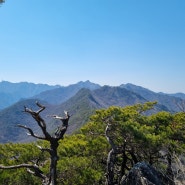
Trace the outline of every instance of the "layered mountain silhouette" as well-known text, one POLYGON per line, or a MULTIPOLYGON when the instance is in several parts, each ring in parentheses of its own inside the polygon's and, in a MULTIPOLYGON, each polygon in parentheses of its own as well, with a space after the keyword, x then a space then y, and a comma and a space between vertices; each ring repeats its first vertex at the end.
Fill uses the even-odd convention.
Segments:
MULTIPOLYGON (((22 97, 20 96, 18 101, 0 111, 0 143, 13 142, 25 142, 32 141, 33 137, 27 136, 25 130, 20 128, 16 127, 17 124, 21 124, 26 125, 33 129, 37 134, 42 134, 37 124, 30 115, 24 112, 24 106, 28 107, 36 111, 38 108, 35 103, 37 101, 46 106, 46 108, 41 115, 45 120, 47 124, 48 129, 51 134, 56 130, 57 126, 61 124, 60 120, 51 119, 53 118, 50 115, 56 114, 62 116, 65 110, 69 111, 72 116, 69 121, 69 126, 67 134, 70 134, 78 131, 81 126, 88 122, 89 118, 97 109, 101 109, 106 108, 110 106, 118 106, 122 107, 139 103, 143 103, 149 101, 157 101, 158 103, 154 110, 155 112, 165 110, 163 111, 176 112, 181 111, 180 106, 184 104, 185 99, 170 94, 170 95, 163 93, 156 93, 145 88, 131 84, 124 84, 116 87, 106 86, 101 86, 97 84, 91 83, 90 81, 80 82, 66 87, 60 86, 52 86, 50 90, 47 85, 45 86, 49 89, 43 90, 39 89, 39 93, 29 97, 29 98, 22 97)), ((31 86, 30 89, 35 88, 35 86, 31 86)), ((26 93, 26 89, 24 89, 24 93, 26 93)), ((2 98, 1 94, 0 96, 1 100, 2 98)), ((25 85, 29 85, 29 83, 25 85)))
POLYGON ((0 110, 5 108, 15 103, 21 99, 33 97, 33 96, 38 94, 44 91, 48 90, 55 89, 62 86, 57 85, 53 86, 45 84, 37 84, 25 82, 16 83, 12 83, 7 81, 4 81, 0 82, 0 100, 1 98, 0 105, 0 110))
POLYGON ((34 98, 46 101, 49 103, 54 104, 60 104, 64 102, 76 94, 80 89, 85 88, 92 90, 94 90, 100 88, 101 86, 97 84, 93 83, 89 82, 91 81, 87 81, 83 82, 81 81, 75 84, 70 85, 66 87, 61 87, 54 89, 42 92, 41 93, 34 96, 34 98))
POLYGON ((122 85, 119 87, 125 88, 142 96, 143 97, 144 97, 149 101, 156 101, 160 104, 166 106, 167 110, 171 112, 175 112, 180 111, 179 109, 179 105, 182 105, 182 99, 185 99, 185 96, 183 96, 183 93, 172 94, 160 93, 156 93, 152 91, 147 89, 140 86, 137 86, 129 83, 124 85, 122 85))

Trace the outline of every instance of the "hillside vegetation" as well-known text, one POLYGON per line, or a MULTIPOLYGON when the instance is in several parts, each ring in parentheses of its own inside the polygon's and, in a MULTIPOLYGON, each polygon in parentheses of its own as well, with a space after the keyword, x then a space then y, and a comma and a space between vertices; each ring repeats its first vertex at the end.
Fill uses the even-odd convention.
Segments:
MULTIPOLYGON (((56 114, 62 116, 64 111, 64 110, 68 110, 72 116, 69 123, 69 128, 67 133, 71 134, 78 131, 89 119, 90 115, 91 115, 98 109, 107 108, 111 106, 117 106, 124 107, 128 105, 133 105, 138 103, 142 103, 150 101, 156 101, 158 102, 152 111, 147 112, 150 113, 155 113, 161 111, 166 111, 172 113, 183 111, 185 100, 174 95, 170 95, 163 93, 156 93, 142 87, 131 84, 122 85, 118 87, 102 86, 86 81, 64 87, 49 87, 53 89, 43 91, 43 86, 39 84, 35 85, 27 83, 25 84, 17 84, 17 86, 14 90, 15 84, 9 84, 11 88, 9 90, 9 86, 5 86, 4 91, 2 87, 1 91, 8 92, 18 89, 21 90, 17 87, 24 87, 24 91, 18 94, 26 94, 27 91, 29 91, 29 96, 31 93, 38 92, 36 89, 42 89, 42 92, 29 98, 25 98, 18 101, 14 103, 11 103, 11 98, 10 101, 11 105, 5 108, 0 111, 0 143, 15 142, 25 142, 32 141, 30 137, 24 138, 24 132, 17 130, 16 124, 24 124, 30 127, 34 130, 39 132, 37 125, 33 122, 28 115, 22 112, 25 106, 30 106, 33 110, 35 101, 39 101, 46 106, 46 110, 43 114, 43 116, 46 120, 48 127, 49 132, 53 132, 58 126, 61 122, 51 119, 50 115, 56 114)), ((3 102, 3 98, 0 93, 0 97, 2 98, 1 104, 3 102)))
MULTIPOLYGON (((78 133, 70 135, 66 135, 60 142, 58 150, 59 161, 58 162, 58 184, 63 185, 77 185, 92 184, 96 185, 105 184, 106 181, 111 181, 112 185, 117 184, 123 185, 124 178, 134 165, 139 162, 144 161, 153 166, 159 171, 167 176, 171 180, 179 184, 184 184, 184 159, 183 157, 185 149, 185 112, 173 113, 162 111, 149 115, 144 113, 155 106, 156 102, 145 102, 147 103, 123 107, 117 106, 110 106, 112 107, 97 110, 86 124, 82 126, 78 133), (110 175, 109 166, 111 161, 112 170, 110 175)), ((48 169, 49 159, 47 153, 40 153, 39 149, 34 145, 38 144, 44 148, 48 147, 46 142, 37 141, 32 143, 22 144, 16 144, 10 143, 0 145, 0 164, 9 165, 24 163, 33 163, 38 159, 38 164, 42 167, 42 171, 47 173, 48 169)), ((23 172, 22 168, 15 170, 0 170, 0 184, 6 185, 25 184, 40 184, 39 180, 35 177, 23 172)))

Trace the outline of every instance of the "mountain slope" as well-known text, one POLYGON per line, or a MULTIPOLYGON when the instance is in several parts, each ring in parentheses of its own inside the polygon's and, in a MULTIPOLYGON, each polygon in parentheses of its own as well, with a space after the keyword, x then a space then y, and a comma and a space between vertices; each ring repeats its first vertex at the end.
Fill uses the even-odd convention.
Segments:
MULTIPOLYGON (((66 101, 60 104, 56 105, 52 105, 43 100, 35 99, 27 99, 20 101, 9 107, 1 111, 0 112, 0 143, 9 142, 23 142, 30 141, 31 137, 26 136, 25 130, 15 127, 18 123, 27 125, 40 135, 41 133, 40 129, 37 124, 30 115, 23 112, 24 106, 31 108, 34 110, 38 110, 38 107, 36 107, 35 102, 37 100, 47 107, 46 108, 41 115, 45 120, 47 124, 48 131, 52 134, 56 129, 58 125, 62 125, 60 120, 53 119, 50 115, 57 115, 64 116, 64 110, 67 110, 72 115, 69 121, 69 127, 67 133, 70 134, 76 131, 84 124, 89 120, 90 115, 92 115, 95 110, 109 107, 110 106, 119 106, 123 107, 127 105, 131 105, 139 103, 143 103, 149 101, 154 101, 159 96, 160 104, 156 106, 155 112, 164 110, 167 111, 171 110, 174 112, 176 108, 175 102, 182 100, 182 99, 177 98, 169 96, 156 94, 151 91, 146 90, 139 87, 131 86, 136 89, 130 90, 124 87, 116 87, 104 86, 94 90, 84 88, 80 89, 77 93, 66 101), (162 101, 162 97, 164 97, 164 101, 162 101), (165 106, 168 105, 170 109, 165 106), (144 94, 147 98, 143 97, 144 94), (175 100, 171 102, 171 100, 175 100), (135 92, 138 91, 138 93, 135 92)), ((56 96, 60 96, 57 93, 56 96)))
MULTIPOLYGON (((61 121, 54 119, 49 115, 57 115, 64 116, 64 110, 69 111, 72 115, 69 122, 70 126, 69 125, 68 133, 72 133, 87 121, 89 117, 93 112, 96 108, 96 105, 93 105, 92 100, 91 94, 90 90, 86 89, 82 89, 73 97, 64 103, 59 105, 50 105, 46 102, 38 101, 47 107, 41 114, 42 118, 46 121, 48 131, 52 134, 56 130, 57 126, 61 125, 61 121)), ((34 138, 26 135, 26 130, 16 127, 17 124, 22 124, 27 126, 33 129, 37 134, 42 135, 41 131, 37 124, 31 116, 27 113, 23 112, 25 106, 26 106, 34 110, 38 110, 38 107, 35 105, 36 99, 29 99, 20 101, 9 107, 0 112, 0 143, 11 142, 23 142, 30 141, 34 138)))
POLYGON ((80 89, 78 93, 67 101, 57 106, 56 107, 56 108, 52 110, 52 113, 60 113, 61 115, 63 114, 63 110, 67 110, 72 115, 69 121, 69 126, 67 134, 68 133, 72 133, 77 130, 84 124, 88 121, 89 117, 93 114, 96 109, 101 108, 101 106, 96 102, 95 101, 92 95, 92 92, 88 89, 80 89), (62 113, 61 111, 62 109, 62 113))
POLYGON ((58 105, 66 101, 77 93, 80 89, 85 88, 92 90, 100 88, 101 86, 97 84, 93 83, 89 81, 86 81, 84 82, 81 81, 75 84, 64 87, 62 87, 55 89, 46 91, 39 94, 35 96, 34 97, 34 98, 46 101, 51 104, 58 105))
POLYGON ((1 98, 0 105, 0 109, 3 109, 9 106, 10 106, 21 99, 28 98, 29 98, 44 91, 54 89, 60 87, 58 86, 52 86, 45 84, 37 84, 25 82, 16 83, 6 82, 8 81, 3 81, 1 82, 0 83, 0 100, 1 98))
POLYGON ((167 106, 168 111, 172 112, 176 112, 181 111, 178 106, 179 104, 181 105, 183 104, 183 100, 181 98, 177 97, 162 93, 156 93, 152 91, 147 89, 140 86, 137 86, 129 83, 127 84, 122 84, 120 87, 127 89, 140 95, 143 97, 144 97, 149 101, 156 101, 159 103, 157 104, 164 105, 166 108, 167 106))
POLYGON ((138 103, 142 103, 146 102, 146 99, 139 95, 133 92, 126 89, 125 89, 118 87, 103 86, 103 87, 94 91, 93 92, 94 97, 101 106, 106 108, 113 105, 118 106, 123 106, 121 107, 128 105, 132 105, 138 103))
MULTIPOLYGON (((56 120, 49 116, 54 114, 62 116, 65 109, 72 115, 69 121, 69 127, 67 133, 72 133, 80 128, 84 124, 88 121, 89 117, 93 114, 96 109, 106 108, 113 105, 116 106, 122 106, 131 105, 137 103, 143 103, 147 101, 144 98, 137 94, 122 88, 105 86, 98 89, 92 91, 88 89, 83 88, 80 90, 72 97, 65 102, 59 105, 51 105, 46 102, 37 99, 38 101, 42 102, 47 108, 41 114, 45 120, 47 124, 48 130, 52 134, 57 127, 57 126, 61 124, 61 120, 56 120)), ((35 104, 36 99, 26 99, 28 100, 19 101, 19 102, 4 110, 0 112, 0 142, 23 142, 28 141, 33 138, 27 136, 24 130, 20 128, 15 127, 18 123, 24 124, 31 128, 39 134, 42 134, 38 126, 35 122, 31 116, 23 112, 24 106, 31 108, 34 110, 38 109, 35 104)))
POLYGON ((33 130, 37 130, 38 129, 36 125, 33 121, 33 118, 26 113, 24 111, 24 106, 28 106, 30 108, 38 110, 36 109, 38 109, 35 104, 35 101, 37 100, 31 99, 27 100, 20 101, 9 107, 1 111, 0 112, 0 142, 4 142, 29 141, 31 138, 26 135, 26 131, 17 127, 16 125, 19 124, 21 124, 29 126, 33 128, 33 130))
POLYGON ((183 99, 185 99, 185 94, 183 93, 177 93, 173 94, 168 94, 171 96, 177 97, 183 99))
MULTIPOLYGON (((133 105, 137 103, 143 103, 148 101, 139 95, 128 90, 118 87, 103 86, 103 87, 93 90, 86 89, 84 88, 80 90, 71 98, 65 102, 53 108, 53 109, 50 114, 54 114, 58 113, 62 116, 64 110, 65 110, 69 111, 72 115, 69 122, 70 127, 69 125, 68 132, 66 133, 72 133, 77 130, 84 124, 89 120, 90 115, 91 115, 98 109, 106 108, 110 106, 119 106, 123 107, 129 105, 133 105)), ((167 110, 165 106, 157 106, 157 107, 156 111, 167 110)))

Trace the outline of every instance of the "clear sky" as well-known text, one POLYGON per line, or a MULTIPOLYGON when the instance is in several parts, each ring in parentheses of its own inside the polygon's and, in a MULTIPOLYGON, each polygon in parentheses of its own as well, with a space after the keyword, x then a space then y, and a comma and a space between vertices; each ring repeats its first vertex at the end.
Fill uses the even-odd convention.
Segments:
POLYGON ((117 86, 122 84, 131 83, 147 88, 156 92, 163 92, 170 93, 181 92, 185 93, 185 0, 56 0, 52 1, 46 0, 6 0, 6 2, 0 6, 0 81, 20 82, 25 81, 36 83, 44 83, 52 85, 58 84, 65 86, 86 80, 103 85, 117 86))

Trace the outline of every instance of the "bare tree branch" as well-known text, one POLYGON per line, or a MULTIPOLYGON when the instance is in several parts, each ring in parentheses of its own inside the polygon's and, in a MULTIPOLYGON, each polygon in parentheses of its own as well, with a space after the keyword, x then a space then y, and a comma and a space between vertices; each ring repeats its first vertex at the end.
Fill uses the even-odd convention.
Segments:
POLYGON ((33 111, 33 110, 28 108, 24 106, 24 111, 30 114, 31 114, 31 115, 35 120, 38 124, 42 131, 45 136, 45 139, 49 140, 51 139, 51 135, 47 132, 46 128, 46 124, 44 120, 39 114, 45 109, 45 106, 41 105, 40 103, 36 102, 36 105, 41 108, 37 111, 33 111))
POLYGON ((41 146, 37 145, 37 146, 42 152, 47 151, 45 152, 51 153, 52 152, 51 149, 47 148, 42 148, 41 146))
POLYGON ((16 165, 8 166, 0 165, 0 169, 12 169, 25 168, 31 168, 36 169, 37 168, 38 170, 38 166, 30 164, 18 164, 20 165, 16 165))
POLYGON ((18 165, 6 166, 0 165, 0 169, 6 170, 7 169, 16 169, 23 168, 27 168, 27 172, 28 172, 34 175, 35 176, 36 176, 44 180, 48 179, 47 178, 35 163, 34 165, 31 164, 20 164, 18 165))
POLYGON ((38 139, 46 140, 45 139, 47 138, 38 136, 35 134, 34 133, 31 128, 28 127, 24 125, 18 124, 17 126, 25 129, 29 131, 30 132, 26 134, 29 135, 30 135, 38 139))
MULTIPOLYGON (((62 122, 63 123, 61 127, 59 127, 55 133, 55 136, 51 136, 47 131, 46 128, 46 124, 44 120, 39 114, 45 109, 45 106, 41 105, 40 103, 36 102, 36 104, 40 109, 36 111, 33 110, 24 106, 24 112, 26 112, 30 114, 34 119, 36 121, 38 125, 41 129, 44 135, 43 137, 39 136, 33 132, 33 130, 25 125, 18 124, 17 126, 24 129, 28 131, 27 135, 30 135, 35 138, 43 140, 47 140, 50 144, 50 148, 42 148, 41 146, 37 145, 38 148, 43 152, 47 151, 50 155, 50 169, 48 175, 44 175, 42 171, 39 169, 38 164, 40 159, 38 158, 34 164, 35 165, 29 164, 21 164, 17 165, 7 166, 0 165, 0 169, 10 169, 27 168, 27 172, 36 176, 42 179, 42 184, 45 185, 56 185, 57 183, 57 162, 58 160, 57 149, 59 145, 59 140, 62 139, 68 127, 68 123, 70 116, 67 111, 63 112, 65 113, 65 118, 61 117, 59 118, 62 122)), ((57 117, 55 116, 51 116, 55 118, 57 117)))
POLYGON ((37 111, 38 114, 44 110, 45 108, 46 107, 40 104, 40 103, 36 101, 36 105, 41 108, 41 109, 37 111))

